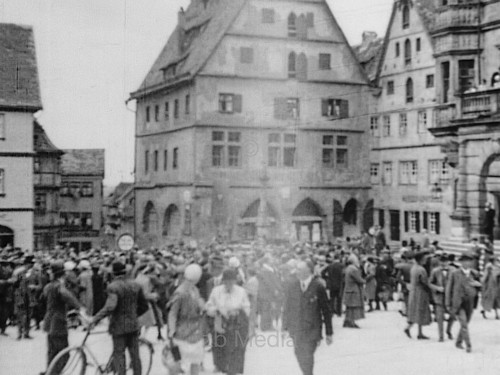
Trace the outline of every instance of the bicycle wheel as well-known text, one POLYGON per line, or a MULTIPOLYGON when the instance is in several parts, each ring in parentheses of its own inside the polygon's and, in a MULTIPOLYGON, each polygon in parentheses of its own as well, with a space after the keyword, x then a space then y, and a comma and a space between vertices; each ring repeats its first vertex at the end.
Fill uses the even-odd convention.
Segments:
POLYGON ((87 363, 86 356, 84 350, 80 347, 75 347, 71 348, 67 348, 59 353, 51 362, 45 374, 46 375, 85 375, 86 371, 87 363))
MULTIPOLYGON (((148 341, 139 337, 139 353, 141 361, 142 375, 149 375, 152 368, 152 364, 154 351, 153 345, 148 341)), ((127 367, 127 374, 133 374, 129 356, 127 351, 127 363, 130 363, 127 367)))

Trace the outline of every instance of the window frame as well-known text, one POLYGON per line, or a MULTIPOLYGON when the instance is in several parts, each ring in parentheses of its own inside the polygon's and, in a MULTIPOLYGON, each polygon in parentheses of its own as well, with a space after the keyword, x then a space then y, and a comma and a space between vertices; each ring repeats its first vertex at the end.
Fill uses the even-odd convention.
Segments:
POLYGON ((6 195, 6 182, 5 184, 6 176, 5 170, 4 168, 0 168, 0 197, 5 197, 6 195))
POLYGON ((331 54, 329 53, 319 53, 319 63, 318 61, 319 66, 319 70, 330 70, 332 69, 331 62, 331 54))
POLYGON ((427 111, 426 109, 422 109, 417 112, 417 133, 420 134, 424 134, 427 132, 428 126, 428 118, 427 111))
POLYGON ((392 186, 393 184, 393 175, 394 171, 393 166, 393 162, 391 161, 384 161, 382 164, 382 184, 386 186, 392 186))
POLYGON ((371 163, 370 166, 370 181, 371 185, 378 185, 380 182, 380 163, 371 163))
POLYGON ((405 186, 414 186, 418 184, 418 160, 407 160, 405 161, 400 161, 399 184, 405 186))
POLYGON ((382 133, 382 137, 386 138, 391 137, 391 116, 389 115, 385 115, 383 116, 382 133))
POLYGON ((399 114, 399 136, 403 137, 407 136, 408 132, 408 114, 405 112, 399 114))
POLYGON ((0 113, 0 141, 2 141, 6 140, 7 135, 6 117, 7 117, 5 113, 0 113))
POLYGON ((388 82, 387 80, 386 94, 389 95, 394 95, 395 91, 395 89, 394 80, 389 80, 388 82))
POLYGON ((370 119, 370 133, 372 137, 378 138, 380 137, 379 124, 379 120, 380 116, 371 116, 370 119))

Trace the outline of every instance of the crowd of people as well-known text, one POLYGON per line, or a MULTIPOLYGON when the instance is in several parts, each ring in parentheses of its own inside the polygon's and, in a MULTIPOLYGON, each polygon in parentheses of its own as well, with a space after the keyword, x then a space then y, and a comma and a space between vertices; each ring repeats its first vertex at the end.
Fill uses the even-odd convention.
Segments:
POLYGON ((422 328, 436 321, 440 341, 453 338, 452 325, 457 320, 460 326, 455 345, 470 352, 472 347, 467 327, 473 311, 478 305, 481 292, 481 310, 484 317, 500 308, 500 269, 491 247, 473 242, 473 251, 455 255, 441 251, 438 243, 426 239, 420 244, 404 241, 399 249, 391 250, 385 243, 383 231, 379 228, 359 238, 321 244, 300 243, 296 244, 228 244, 216 242, 204 249, 192 248, 183 244, 162 248, 134 249, 129 252, 94 249, 77 253, 74 249, 59 247, 51 251, 30 253, 8 247, 0 251, 0 335, 7 336, 6 328, 10 325, 17 327, 17 340, 30 340, 30 329, 40 329, 42 321, 48 336, 48 362, 68 345, 67 329, 80 325, 79 318, 66 319, 66 312, 76 308, 86 313, 90 329, 105 317, 110 317, 109 330, 113 338, 115 369, 117 374, 125 374, 125 348, 131 353, 135 375, 141 373, 137 339, 153 328, 159 340, 166 340, 169 359, 164 361, 173 374, 184 372, 198 374, 202 370, 204 356, 211 352, 216 372, 234 375, 244 373, 245 352, 248 341, 261 332, 287 332, 292 340, 299 365, 304 375, 313 374, 314 351, 325 334, 326 344, 332 344, 332 315, 344 316, 343 328, 360 329, 359 321, 374 310, 388 310, 388 302, 400 303, 399 313, 409 322, 403 333, 412 338, 412 326, 418 326, 418 340, 427 340, 422 328))

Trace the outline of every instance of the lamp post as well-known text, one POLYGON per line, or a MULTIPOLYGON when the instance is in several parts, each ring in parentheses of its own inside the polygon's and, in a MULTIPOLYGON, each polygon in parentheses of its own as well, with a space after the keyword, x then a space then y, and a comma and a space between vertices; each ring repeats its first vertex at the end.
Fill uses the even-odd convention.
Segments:
POLYGON ((183 195, 184 205, 184 235, 189 236, 191 236, 191 212, 192 198, 191 193, 189 190, 185 190, 183 195))
POLYGON ((268 233, 267 229, 269 226, 267 215, 267 208, 266 195, 267 185, 270 179, 267 173, 267 169, 265 165, 264 166, 260 178, 259 178, 262 185, 262 189, 261 189, 259 206, 257 214, 256 222, 257 236, 258 240, 263 241, 267 237, 268 233))

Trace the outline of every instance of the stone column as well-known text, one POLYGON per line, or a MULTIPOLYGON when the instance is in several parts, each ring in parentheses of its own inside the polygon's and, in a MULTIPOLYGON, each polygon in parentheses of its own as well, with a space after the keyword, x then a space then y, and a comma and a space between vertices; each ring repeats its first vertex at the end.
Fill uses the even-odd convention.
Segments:
POLYGON ((468 203, 468 193, 467 195, 468 187, 467 164, 467 140, 460 142, 459 151, 459 172, 457 194, 457 207, 451 216, 452 224, 451 234, 453 239, 460 240, 464 242, 468 240, 469 238, 470 215, 468 203))

